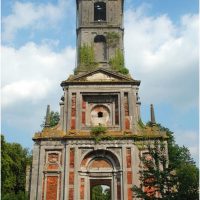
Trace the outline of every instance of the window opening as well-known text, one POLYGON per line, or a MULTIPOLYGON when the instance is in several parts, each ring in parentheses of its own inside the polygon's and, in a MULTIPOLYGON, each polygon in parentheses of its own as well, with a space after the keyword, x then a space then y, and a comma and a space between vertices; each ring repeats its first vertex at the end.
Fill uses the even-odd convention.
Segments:
POLYGON ((111 200, 111 187, 107 185, 103 185, 104 184, 100 185, 96 185, 91 188, 91 200, 111 200))
POLYGON ((98 3, 94 3, 94 21, 106 21, 106 3, 102 2, 96 2, 98 3))
POLYGON ((94 41, 95 43, 102 42, 106 43, 106 39, 105 36, 101 35, 97 35, 96 37, 95 35, 94 41))
POLYGON ((103 112, 98 112, 98 118, 102 118, 103 116, 103 112))

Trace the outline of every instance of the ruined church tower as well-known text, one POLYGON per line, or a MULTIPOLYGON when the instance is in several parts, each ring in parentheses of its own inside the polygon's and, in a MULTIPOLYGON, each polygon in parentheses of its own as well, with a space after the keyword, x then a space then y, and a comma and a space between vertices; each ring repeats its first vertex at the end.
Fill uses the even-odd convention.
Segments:
MULTIPOLYGON (((145 152, 143 144, 148 138, 158 139, 164 137, 164 133, 154 126, 144 127, 141 122, 140 111, 140 103, 138 93, 140 82, 131 77, 124 63, 124 56, 123 37, 124 33, 123 22, 123 12, 124 0, 76 0, 77 20, 77 65, 74 73, 60 84, 64 92, 60 102, 60 121, 55 127, 50 127, 50 108, 48 105, 45 126, 41 132, 35 133, 33 138, 34 142, 31 184, 30 195, 30 200, 93 200, 93 194, 95 187, 100 186, 104 189, 106 188, 110 195, 110 200, 131 200, 136 199, 131 189, 133 185, 140 185, 139 177, 138 173, 141 167, 140 155, 145 152)), ((153 116, 152 124, 155 123, 155 117, 153 116)))

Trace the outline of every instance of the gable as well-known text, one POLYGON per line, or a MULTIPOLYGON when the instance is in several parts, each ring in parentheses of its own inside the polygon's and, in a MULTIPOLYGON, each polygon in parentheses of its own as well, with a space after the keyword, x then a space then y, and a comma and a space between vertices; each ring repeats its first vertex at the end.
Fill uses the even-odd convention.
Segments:
POLYGON ((112 77, 114 76, 108 75, 107 74, 100 72, 96 72, 98 73, 95 73, 91 75, 85 77, 85 80, 88 81, 119 81, 119 79, 112 77))
POLYGON ((103 68, 99 68, 92 71, 76 75, 72 75, 66 80, 61 83, 61 86, 72 84, 91 83, 98 82, 102 84, 103 83, 112 83, 110 84, 117 83, 129 83, 136 85, 140 85, 140 81, 136 80, 135 80, 129 75, 124 75, 120 73, 110 70, 103 68))

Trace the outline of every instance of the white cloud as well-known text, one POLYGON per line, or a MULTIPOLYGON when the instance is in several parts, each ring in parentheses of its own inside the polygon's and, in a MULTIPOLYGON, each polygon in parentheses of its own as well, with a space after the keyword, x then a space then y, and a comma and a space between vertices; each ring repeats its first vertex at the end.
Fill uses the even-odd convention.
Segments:
POLYGON ((45 45, 37 45, 34 43, 28 43, 17 50, 11 47, 2 46, 2 64, 3 68, 2 73, 2 106, 10 106, 20 101, 26 100, 33 101, 42 99, 49 95, 54 89, 59 87, 60 82, 68 77, 69 73, 71 73, 74 66, 75 56, 75 49, 69 47, 59 52, 54 52, 49 46, 45 45))
POLYGON ((167 15, 163 15, 156 17, 151 17, 143 15, 140 7, 139 9, 126 11, 125 16, 125 47, 126 65, 134 76, 133 78, 142 80, 140 93, 142 98, 142 102, 147 103, 170 103, 175 106, 189 107, 198 106, 198 28, 198 15, 184 15, 180 20, 180 24, 174 24, 172 20, 167 15))
POLYGON ((16 103, 16 101, 22 101, 28 99, 30 99, 31 101, 35 101, 33 100, 37 99, 45 98, 49 91, 52 86, 49 80, 33 81, 25 80, 21 80, 23 81, 17 81, 4 86, 2 90, 2 106, 8 106, 8 105, 16 103))
POLYGON ((58 21, 62 20, 65 15, 70 16, 71 12, 71 5, 72 1, 68 0, 69 1, 63 0, 59 0, 57 4, 55 5, 50 3, 46 4, 39 4, 28 2, 24 3, 17 1, 14 4, 12 8, 12 12, 11 14, 7 16, 2 18, 2 22, 3 34, 2 33, 3 40, 8 41, 14 39, 15 35, 18 31, 22 29, 26 29, 30 28, 34 30, 37 29, 53 28, 57 23, 58 21))

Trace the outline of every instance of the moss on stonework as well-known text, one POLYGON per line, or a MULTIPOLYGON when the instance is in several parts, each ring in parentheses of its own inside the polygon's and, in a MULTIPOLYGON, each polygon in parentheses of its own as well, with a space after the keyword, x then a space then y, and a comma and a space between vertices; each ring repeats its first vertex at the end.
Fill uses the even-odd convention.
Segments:
POLYGON ((106 36, 106 39, 108 47, 116 47, 117 45, 118 43, 119 45, 119 40, 120 38, 119 33, 115 32, 108 32, 106 36))
POLYGON ((145 124, 142 122, 141 117, 138 121, 138 126, 143 129, 145 128, 145 124))

